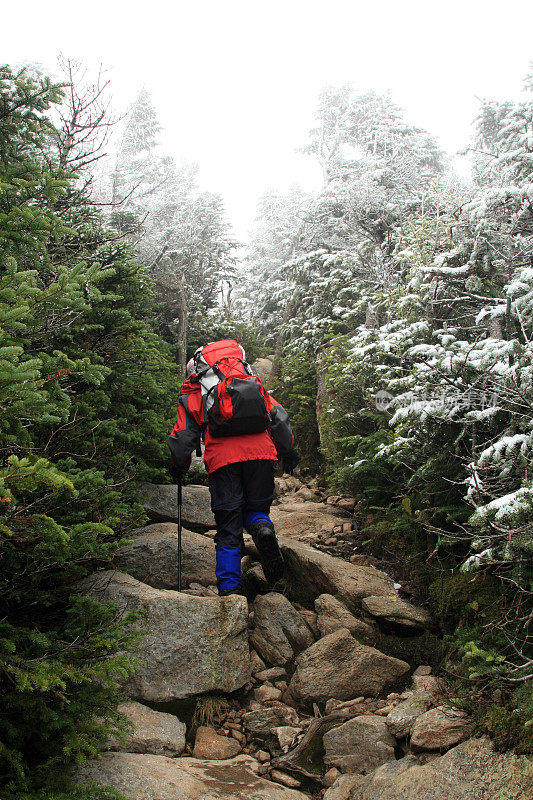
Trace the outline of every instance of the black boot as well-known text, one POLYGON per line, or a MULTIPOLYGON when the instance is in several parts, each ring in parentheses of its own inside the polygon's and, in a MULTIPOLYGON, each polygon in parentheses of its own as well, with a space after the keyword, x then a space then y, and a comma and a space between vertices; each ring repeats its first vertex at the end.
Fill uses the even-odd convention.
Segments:
POLYGON ((284 571, 284 563, 282 555, 273 526, 265 520, 258 520, 250 526, 250 533, 259 553, 262 569, 268 583, 272 586, 283 577, 284 571))
POLYGON ((232 595, 242 596, 246 596, 242 590, 240 589, 235 589, 231 590, 224 590, 219 592, 219 597, 224 597, 232 595))

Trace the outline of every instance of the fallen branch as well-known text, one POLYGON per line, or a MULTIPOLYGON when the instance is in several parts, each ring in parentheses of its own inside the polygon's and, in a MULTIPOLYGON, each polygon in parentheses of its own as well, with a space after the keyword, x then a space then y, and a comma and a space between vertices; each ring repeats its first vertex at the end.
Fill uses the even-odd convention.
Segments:
POLYGON ((270 766, 291 772, 295 772, 303 776, 322 783, 322 776, 310 772, 296 762, 302 757, 309 746, 322 729, 328 725, 336 721, 343 722, 357 714, 347 708, 346 710, 337 712, 321 717, 315 717, 311 722, 306 732, 296 746, 289 752, 272 760, 270 766))

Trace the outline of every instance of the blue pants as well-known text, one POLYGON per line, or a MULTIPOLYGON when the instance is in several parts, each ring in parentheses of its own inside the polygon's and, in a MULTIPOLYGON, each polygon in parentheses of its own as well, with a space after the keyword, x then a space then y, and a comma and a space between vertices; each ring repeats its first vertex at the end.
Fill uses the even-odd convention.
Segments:
POLYGON ((215 470, 209 477, 209 487, 211 498, 211 507, 215 517, 217 532, 215 536, 216 554, 216 571, 218 592, 240 590, 241 586, 241 554, 243 546, 243 528, 249 530, 251 525, 258 519, 265 519, 271 524, 269 513, 274 494, 274 474, 277 462, 269 460, 253 460, 230 464, 215 470))

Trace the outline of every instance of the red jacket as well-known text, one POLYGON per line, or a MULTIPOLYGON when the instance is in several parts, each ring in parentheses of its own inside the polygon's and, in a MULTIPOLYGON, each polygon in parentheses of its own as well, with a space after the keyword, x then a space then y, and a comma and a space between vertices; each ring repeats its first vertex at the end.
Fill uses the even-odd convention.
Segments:
POLYGON ((274 421, 269 431, 259 433, 227 437, 214 437, 210 434, 205 421, 200 383, 192 383, 188 378, 182 386, 178 396, 177 421, 169 438, 169 443, 173 465, 185 472, 190 465, 192 452, 199 446, 202 432, 205 431, 205 444, 204 461, 207 472, 210 473, 227 464, 251 460, 262 459, 274 461, 294 448, 294 438, 285 409, 270 395, 271 402, 277 409, 274 421))

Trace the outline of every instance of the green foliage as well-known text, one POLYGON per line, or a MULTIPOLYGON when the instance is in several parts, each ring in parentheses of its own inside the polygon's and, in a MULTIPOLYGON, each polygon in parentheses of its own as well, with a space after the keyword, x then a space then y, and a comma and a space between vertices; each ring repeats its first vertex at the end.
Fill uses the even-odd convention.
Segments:
POLYGON ((443 569, 435 577, 429 587, 429 592, 435 604, 441 624, 445 633, 449 634, 454 632, 458 627, 470 629, 484 624, 492 619, 497 619, 502 610, 500 605, 505 597, 501 584, 497 579, 489 574, 483 574, 472 576, 450 569, 443 569), (500 601, 495 603, 496 598, 500 601))
POLYGON ((514 747, 518 755, 533 753, 533 698, 530 688, 526 685, 518 688, 507 694, 497 690, 493 694, 492 700, 484 710, 483 722, 489 734, 494 738, 496 746, 503 751, 514 747))
POLYGON ((282 361, 280 374, 273 388, 273 392, 276 398, 284 407, 288 413, 295 438, 296 446, 301 457, 301 467, 305 470, 315 472, 320 468, 321 462, 319 450, 319 435, 316 411, 317 380, 314 362, 301 353, 293 351, 285 353, 282 361))
POLYGON ((164 474, 166 438, 173 410, 173 386, 177 369, 151 322, 156 301, 151 282, 130 252, 105 225, 74 177, 62 170, 47 110, 61 99, 60 88, 25 71, 15 74, 4 66, 0 72, 0 485, 0 787, 16 795, 42 785, 69 763, 98 752, 109 730, 124 726, 115 709, 121 697, 117 678, 130 674, 134 663, 129 653, 139 638, 130 632, 131 617, 121 619, 116 610, 77 594, 77 583, 91 572, 108 565, 127 532, 144 519, 132 478, 158 479, 164 474))
POLYGON ((124 795, 112 789, 98 786, 94 784, 90 784, 82 787, 78 786, 73 786, 62 791, 40 791, 37 793, 27 793, 12 795, 6 795, 4 800, 129 800, 124 795))
POLYGON ((228 699, 223 696, 215 694, 208 694, 197 698, 191 722, 191 730, 195 732, 199 726, 211 726, 225 714, 228 712, 230 705, 228 699))
POLYGON ((244 320, 232 317, 228 319, 223 317, 218 313, 212 313, 199 312, 195 309, 190 309, 188 317, 188 344, 187 357, 191 358, 197 348, 209 342, 227 338, 232 338, 238 341, 245 349, 247 362, 251 363, 258 358, 266 355, 262 338, 256 326, 244 320))

